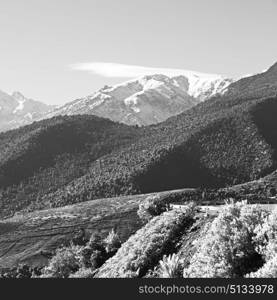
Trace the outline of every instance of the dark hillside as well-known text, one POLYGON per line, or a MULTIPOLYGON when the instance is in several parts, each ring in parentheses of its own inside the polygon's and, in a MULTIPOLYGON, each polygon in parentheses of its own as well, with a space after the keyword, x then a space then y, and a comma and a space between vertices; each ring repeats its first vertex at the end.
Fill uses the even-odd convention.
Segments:
POLYGON ((186 114, 176 117, 175 122, 171 119, 160 127, 151 128, 151 134, 131 146, 103 157, 98 162, 94 162, 91 168, 87 174, 74 181, 74 183, 52 194, 45 195, 40 202, 45 204, 51 198, 57 206, 101 197, 108 197, 121 194, 154 192, 178 188, 195 187, 211 188, 228 186, 254 180, 276 170, 275 147, 270 138, 272 134, 265 132, 265 125, 275 129, 277 125, 277 119, 268 118, 266 123, 261 121, 267 118, 266 114, 268 105, 273 115, 277 113, 277 98, 265 99, 248 101, 217 114, 210 114, 199 116, 190 123, 191 130, 186 130, 186 123, 181 118, 185 118, 186 114), (175 123, 175 128, 171 125, 175 123))
POLYGON ((19 209, 28 205, 38 197, 56 189, 85 174, 88 170, 91 163, 98 158, 135 140, 139 133, 138 129, 93 116, 75 116, 73 117, 59 117, 43 121, 12 131, 0 134, 0 192, 1 214, 9 206, 15 206, 19 209))

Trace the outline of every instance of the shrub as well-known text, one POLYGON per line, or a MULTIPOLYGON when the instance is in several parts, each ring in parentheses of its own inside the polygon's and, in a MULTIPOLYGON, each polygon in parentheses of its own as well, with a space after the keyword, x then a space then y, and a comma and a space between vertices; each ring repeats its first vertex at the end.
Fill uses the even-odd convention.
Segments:
POLYGON ((187 223, 193 217, 194 209, 189 205, 182 209, 169 211, 164 213, 160 216, 155 217, 126 241, 112 258, 111 258, 101 267, 95 277, 121 278, 131 274, 135 277, 143 276, 147 271, 149 269, 156 265, 163 255, 169 253, 174 247, 187 223))
POLYGON ((92 269, 96 269, 102 266, 104 262, 105 262, 107 258, 107 254, 104 252, 98 250, 94 250, 96 251, 93 251, 90 257, 90 266, 92 269))
MULTIPOLYGON (((73 243, 68 247, 64 247, 57 249, 54 257, 50 260, 48 265, 43 269, 40 277, 45 278, 51 277, 60 278, 65 278, 70 277, 75 278, 82 277, 91 277, 95 270, 102 266, 107 259, 113 256, 120 246, 121 244, 119 237, 113 229, 103 241, 100 235, 93 233, 85 246, 73 245, 73 243)), ((25 268, 22 269, 21 273, 19 271, 15 274, 23 274, 19 276, 24 276, 25 272, 30 278, 32 274, 30 270, 25 268)), ((33 277, 39 277, 39 275, 33 272, 33 277)))
POLYGON ((96 250, 101 251, 105 251, 105 246, 104 248, 102 237, 99 235, 95 233, 93 233, 90 238, 87 244, 87 245, 92 251, 96 250))
POLYGON ((251 274, 246 275, 246 277, 251 278, 277 278, 277 255, 271 259, 264 264, 258 271, 250 273, 251 274))
POLYGON ((0 268, 0 278, 38 278, 41 274, 41 267, 36 267, 32 268, 31 266, 24 264, 25 265, 20 265, 16 267, 11 268, 2 270, 0 268))
POLYGON ((78 271, 73 274, 70 275, 69 278, 93 278, 94 276, 94 271, 92 269, 88 268, 80 268, 78 271))
POLYGON ((257 251, 262 255, 265 262, 263 266, 258 270, 256 272, 252 272, 245 277, 254 278, 277 278, 277 208, 271 214, 266 217, 264 223, 256 228, 256 236, 255 238, 257 251))
POLYGON ((139 268, 136 272, 128 270, 124 275, 125 278, 137 278, 139 275, 139 270, 140 272, 139 268))
POLYGON ((104 241, 105 249, 107 253, 111 255, 115 254, 120 247, 121 245, 121 241, 117 233, 113 229, 108 235, 104 241))
POLYGON ((86 237, 86 234, 84 229, 82 227, 74 236, 72 240, 72 242, 74 245, 85 246, 88 241, 86 237))
POLYGON ((250 206, 244 201, 239 203, 232 203, 225 206, 213 222, 208 230, 206 235, 199 239, 196 244, 197 248, 196 252, 192 258, 189 267, 184 269, 183 276, 186 277, 240 277, 250 272, 258 269, 263 263, 262 257, 258 251, 255 239, 256 235, 255 231, 257 227, 262 225, 268 213, 263 210, 258 205, 250 206))
POLYGON ((178 278, 182 277, 182 272, 181 268, 182 266, 180 261, 180 257, 174 253, 173 255, 165 256, 164 255, 163 260, 160 261, 159 264, 157 272, 159 278, 178 278))
POLYGON ((31 278, 32 276, 32 269, 27 265, 22 265, 17 268, 17 273, 16 278, 31 278))
POLYGON ((141 220, 145 221, 143 222, 147 222, 150 220, 155 216, 157 216, 170 209, 170 205, 163 199, 158 195, 154 195, 154 196, 151 195, 146 198, 139 206, 138 212, 137 213, 141 220))
POLYGON ((277 209, 275 209, 272 213, 265 218, 264 223, 256 228, 256 238, 255 238, 257 246, 257 251, 263 256, 266 261, 270 260, 276 256, 277 252, 277 209))
POLYGON ((91 248, 87 246, 83 247, 80 251, 80 263, 83 268, 89 268, 91 265, 90 258, 92 254, 93 250, 91 250, 91 248))
POLYGON ((86 246, 82 248, 81 253, 81 263, 83 268, 90 268, 94 270, 100 267, 108 258, 113 256, 121 245, 121 243, 118 235, 113 229, 104 240, 97 234, 92 234, 89 241, 86 246))
POLYGON ((82 248, 78 246, 72 246, 68 247, 64 247, 56 250, 56 254, 50 261, 48 265, 42 270, 42 274, 41 277, 44 278, 52 277, 57 278, 67 278, 70 274, 75 272, 80 268, 81 262, 81 252, 82 248))
POLYGON ((88 268, 95 269, 101 266, 105 261, 108 258, 107 255, 105 247, 104 242, 101 236, 95 233, 93 233, 90 238, 86 246, 81 249, 81 262, 82 268, 88 268))

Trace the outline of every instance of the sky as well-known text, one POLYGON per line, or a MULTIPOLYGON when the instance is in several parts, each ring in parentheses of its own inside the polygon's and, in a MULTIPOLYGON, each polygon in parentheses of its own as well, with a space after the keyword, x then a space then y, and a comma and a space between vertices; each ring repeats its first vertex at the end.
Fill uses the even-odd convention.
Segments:
POLYGON ((220 74, 228 77, 237 78, 246 74, 259 73, 277 61, 277 0, 125 0, 0 0, 0 90, 10 93, 16 90, 21 92, 27 97, 42 101, 46 103, 59 105, 90 94, 105 85, 110 85, 122 82, 145 73, 177 69, 193 70, 206 73, 220 74))

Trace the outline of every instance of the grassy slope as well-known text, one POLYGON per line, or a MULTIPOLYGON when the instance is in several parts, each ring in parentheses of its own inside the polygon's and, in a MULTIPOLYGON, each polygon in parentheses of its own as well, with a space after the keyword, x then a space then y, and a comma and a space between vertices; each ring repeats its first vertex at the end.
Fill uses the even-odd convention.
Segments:
POLYGON ((136 213, 138 204, 145 196, 133 196, 131 197, 109 199, 102 199, 56 209, 45 210, 18 216, 0 221, 0 268, 13 266, 19 263, 27 263, 33 265, 44 265, 48 259, 40 252, 50 253, 63 243, 68 243, 79 229, 85 229, 88 235, 94 231, 99 232, 104 235, 108 233, 111 229, 116 228, 123 240, 136 231, 141 225, 136 213))
MULTIPOLYGON (((25 262, 32 265, 44 265, 47 260, 40 252, 50 252, 54 250, 63 243, 67 243, 71 240, 75 233, 82 228, 90 235, 93 232, 98 232, 102 235, 106 235, 111 229, 115 229, 119 234, 123 242, 142 225, 137 215, 139 203, 145 199, 148 195, 136 195, 90 201, 60 208, 51 209, 16 215, 10 218, 0 220, 0 268, 14 266, 15 264, 25 262)), ((171 197, 173 201, 182 200, 185 194, 190 199, 191 195, 197 192, 189 189, 190 190, 172 191, 159 193, 163 198, 171 197)))
MULTIPOLYGON (((19 263, 27 263, 36 266, 45 265, 48 259, 41 252, 51 252, 63 243, 67 243, 71 240, 75 233, 82 228, 86 231, 88 235, 93 232, 99 232, 105 236, 112 228, 116 229, 124 242, 125 240, 138 229, 142 226, 137 214, 137 210, 140 202, 146 198, 149 194, 94 200, 68 206, 33 212, 25 214, 18 214, 11 218, 0 220, 0 268, 7 267, 11 267, 19 263)), ((221 191, 222 199, 215 192, 217 191, 205 191, 204 200, 202 191, 195 189, 176 190, 158 193, 161 198, 176 204, 183 204, 192 200, 202 202, 206 205, 224 204, 224 199, 234 196, 234 188, 221 191)), ((239 193, 242 197, 237 200, 245 199, 247 195, 245 185, 235 187, 235 192, 245 190, 239 193)), ((264 198, 263 202, 277 203, 276 199, 269 199, 264 198)), ((254 182, 247 185, 255 186, 254 182)), ((194 237, 190 237, 190 242, 194 237)), ((250 188, 250 194, 253 192, 250 188)))

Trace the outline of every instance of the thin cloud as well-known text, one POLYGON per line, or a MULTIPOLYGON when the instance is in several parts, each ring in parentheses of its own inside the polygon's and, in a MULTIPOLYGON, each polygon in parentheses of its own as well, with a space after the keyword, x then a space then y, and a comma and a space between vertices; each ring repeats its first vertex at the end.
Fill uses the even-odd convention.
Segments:
POLYGON ((133 65, 120 64, 116 63, 96 62, 91 62, 89 63, 84 63, 74 64, 69 67, 73 70, 80 71, 85 71, 93 74, 98 75, 105 77, 120 78, 134 78, 147 75, 160 74, 164 74, 170 76, 174 76, 183 74, 183 75, 187 74, 215 76, 211 74, 205 74, 192 71, 183 70, 179 69, 163 68, 157 68, 141 66, 133 65))

